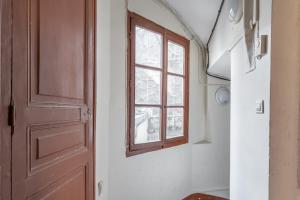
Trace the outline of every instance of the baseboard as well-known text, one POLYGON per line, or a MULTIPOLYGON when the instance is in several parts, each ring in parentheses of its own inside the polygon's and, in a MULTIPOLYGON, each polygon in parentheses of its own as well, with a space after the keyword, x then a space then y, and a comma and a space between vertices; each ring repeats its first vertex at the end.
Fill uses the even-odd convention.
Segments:
POLYGON ((229 199, 230 194, 230 190, 228 189, 221 189, 219 190, 214 190, 202 192, 197 192, 199 193, 203 193, 205 194, 214 196, 221 197, 226 199, 227 198, 229 199))
POLYGON ((213 188, 208 188, 202 189, 204 188, 200 189, 193 189, 192 192, 195 193, 207 193, 212 192, 223 191, 227 191, 231 190, 227 187, 217 187, 213 188))

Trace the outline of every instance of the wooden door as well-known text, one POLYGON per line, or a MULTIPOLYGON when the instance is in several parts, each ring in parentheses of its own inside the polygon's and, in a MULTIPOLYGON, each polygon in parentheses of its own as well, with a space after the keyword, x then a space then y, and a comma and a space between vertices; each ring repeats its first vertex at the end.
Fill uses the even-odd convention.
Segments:
POLYGON ((12 137, 12 200, 92 200, 94 195, 93 130, 93 119, 92 121, 94 89, 94 0, 13 0, 13 23, 12 96, 15 112, 14 130, 12 137))

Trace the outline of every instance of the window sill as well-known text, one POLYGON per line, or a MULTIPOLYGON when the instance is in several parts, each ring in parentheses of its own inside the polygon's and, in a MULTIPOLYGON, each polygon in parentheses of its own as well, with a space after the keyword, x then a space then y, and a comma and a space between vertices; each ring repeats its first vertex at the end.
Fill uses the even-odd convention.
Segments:
POLYGON ((156 151, 170 148, 186 144, 188 144, 188 140, 186 139, 180 139, 182 140, 173 141, 165 143, 164 146, 159 146, 148 148, 143 149, 139 150, 130 150, 130 148, 129 146, 126 150, 126 157, 130 157, 138 155, 152 152, 156 151))

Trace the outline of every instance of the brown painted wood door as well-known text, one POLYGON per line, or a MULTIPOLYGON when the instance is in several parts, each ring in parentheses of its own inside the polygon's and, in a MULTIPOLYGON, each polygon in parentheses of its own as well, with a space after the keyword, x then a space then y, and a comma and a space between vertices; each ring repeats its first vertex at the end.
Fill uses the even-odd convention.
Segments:
POLYGON ((93 130, 93 122, 92 115, 93 111, 94 71, 94 0, 13 0, 13 32, 12 95, 15 108, 15 123, 12 138, 12 200, 92 200, 94 195, 93 130))

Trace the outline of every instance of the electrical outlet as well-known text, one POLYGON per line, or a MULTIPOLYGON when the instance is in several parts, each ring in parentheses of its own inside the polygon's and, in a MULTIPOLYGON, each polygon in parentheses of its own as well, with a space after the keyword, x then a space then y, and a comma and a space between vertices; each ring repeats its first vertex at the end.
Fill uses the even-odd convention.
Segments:
POLYGON ((98 187, 98 196, 100 197, 102 193, 103 187, 103 181, 99 181, 97 185, 98 187))
POLYGON ((259 114, 264 114, 264 100, 260 100, 262 101, 257 101, 256 104, 256 113, 259 114))

